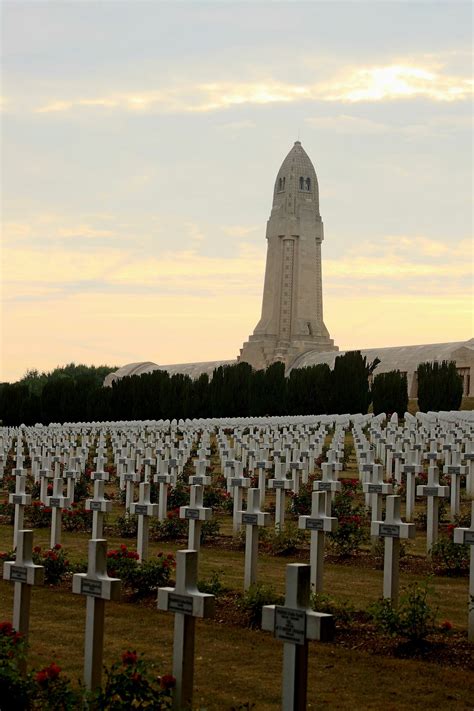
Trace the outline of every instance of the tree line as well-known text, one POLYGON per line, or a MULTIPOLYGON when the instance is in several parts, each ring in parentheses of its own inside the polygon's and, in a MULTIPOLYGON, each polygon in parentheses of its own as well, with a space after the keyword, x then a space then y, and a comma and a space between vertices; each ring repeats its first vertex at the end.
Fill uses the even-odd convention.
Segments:
MULTIPOLYGON (((371 405, 375 414, 396 412, 402 418, 408 406, 407 382, 404 374, 397 371, 376 375, 370 385, 372 374, 379 361, 368 363, 358 350, 336 357, 333 371, 326 363, 293 370, 286 377, 284 364, 276 363, 263 370, 254 370, 248 363, 218 366, 210 377, 205 373, 194 380, 187 375, 169 373, 163 370, 122 378, 109 387, 102 387, 106 375, 116 369, 108 366, 92 367, 70 364, 47 374, 29 370, 18 383, 0 383, 0 421, 9 426, 90 421, 182 419, 191 418, 323 414, 366 413, 371 405)), ((454 363, 423 363, 418 368, 420 410, 458 409, 462 396, 462 382, 454 363)))

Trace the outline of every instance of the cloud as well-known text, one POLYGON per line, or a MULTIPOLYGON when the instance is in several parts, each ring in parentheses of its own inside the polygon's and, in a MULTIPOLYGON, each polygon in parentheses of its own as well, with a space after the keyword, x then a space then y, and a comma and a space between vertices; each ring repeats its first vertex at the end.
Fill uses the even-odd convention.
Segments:
POLYGON ((337 292, 347 292, 355 288, 362 288, 366 292, 373 292, 378 297, 401 291, 419 296, 428 295, 440 298, 440 295, 466 293, 472 278, 472 245, 468 239, 448 244, 429 239, 422 236, 386 236, 378 241, 363 241, 335 259, 330 258, 322 261, 326 287, 337 292))
POLYGON ((365 102, 373 102, 412 98, 424 98, 434 101, 449 102, 467 99, 472 93, 473 83, 471 79, 439 73, 435 69, 399 64, 389 66, 361 68, 343 75, 340 80, 333 81, 326 85, 327 92, 324 100, 333 101, 341 101, 350 103, 365 102))
MULTIPOLYGON (((321 82, 303 84, 280 81, 268 76, 263 80, 243 81, 215 81, 191 83, 177 83, 173 86, 151 89, 137 89, 83 97, 57 97, 49 99, 34 109, 38 114, 61 113, 79 110, 96 109, 103 111, 147 112, 162 113, 208 113, 248 105, 260 106, 273 104, 311 102, 315 101, 349 103, 394 101, 419 98, 439 102, 453 102, 467 100, 472 95, 472 80, 456 74, 448 73, 443 66, 432 65, 425 59, 426 65, 417 62, 394 63, 380 66, 344 67, 334 76, 321 82)), ((253 121, 235 121, 221 127, 236 130, 253 127, 253 121)))

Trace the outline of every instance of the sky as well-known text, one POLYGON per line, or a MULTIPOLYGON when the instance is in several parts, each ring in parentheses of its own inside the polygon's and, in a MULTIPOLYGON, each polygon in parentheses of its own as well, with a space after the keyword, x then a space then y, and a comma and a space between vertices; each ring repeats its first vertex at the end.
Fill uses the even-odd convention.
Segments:
POLYGON ((470 2, 232 2, 84 1, 28 2, 2 1, 1 141, 2 299, 0 381, 16 381, 29 369, 49 370, 69 362, 116 365, 148 360, 162 364, 235 358, 260 318, 266 251, 265 230, 271 207, 274 180, 281 163, 298 137, 314 164, 320 186, 320 208, 325 228, 323 251, 324 320, 335 343, 343 349, 468 340, 472 329, 472 8, 470 2))

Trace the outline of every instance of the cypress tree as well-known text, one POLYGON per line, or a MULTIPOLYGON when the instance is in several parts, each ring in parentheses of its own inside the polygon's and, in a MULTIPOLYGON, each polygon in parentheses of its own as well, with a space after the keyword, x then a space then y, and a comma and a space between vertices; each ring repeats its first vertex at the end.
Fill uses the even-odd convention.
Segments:
POLYGON ((406 375, 397 370, 376 375, 373 382, 371 391, 373 407, 373 411, 375 415, 383 412, 388 414, 396 412, 399 418, 403 418, 408 406, 408 401, 407 380, 406 375))

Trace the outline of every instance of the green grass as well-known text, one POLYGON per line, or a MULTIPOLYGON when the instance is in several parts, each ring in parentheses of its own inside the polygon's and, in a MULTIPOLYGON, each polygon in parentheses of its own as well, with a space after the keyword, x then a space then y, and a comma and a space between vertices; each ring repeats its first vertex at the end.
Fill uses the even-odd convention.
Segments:
MULTIPOLYGON (((446 668, 419 660, 377 656, 357 648, 357 641, 351 650, 340 645, 311 643, 308 682, 308 709, 324 706, 329 709, 383 709, 387 711, 422 709, 473 709, 474 674, 455 668, 446 668)), ((197 623, 194 709, 213 711, 229 711, 232 706, 249 701, 256 703, 255 711, 270 711, 280 707, 282 647, 271 635, 225 624, 222 617, 197 623)), ((85 599, 63 588, 35 588, 32 593, 29 664, 37 669, 55 659, 74 681, 82 677, 85 599)), ((172 664, 173 615, 159 612, 152 603, 119 603, 107 603, 106 612, 105 664, 112 664, 127 647, 142 652, 156 664, 158 673, 170 672, 172 664)), ((359 567, 350 561, 346 563, 326 562, 324 575, 325 592, 343 604, 345 600, 357 609, 365 609, 382 595, 382 571, 359 567)), ((440 620, 449 619, 456 629, 465 633, 467 622, 468 582, 466 578, 432 577, 430 584, 434 592, 432 601, 440 620)), ((244 552, 220 545, 202 547, 199 578, 207 578, 217 570, 225 587, 242 592, 244 572, 244 552)), ((270 584, 280 593, 284 592, 285 568, 296 557, 278 558, 261 552, 259 556, 259 582, 270 584)), ((72 562, 86 559, 89 534, 63 532, 63 544, 72 562)), ((0 580, 0 619, 11 619, 13 586, 0 580)), ((427 551, 425 535, 417 532, 417 538, 408 545, 408 554, 423 557, 427 551)), ((1 526, 0 531, 0 551, 12 548, 12 526, 1 526)), ((177 543, 150 542, 150 553, 177 551, 177 543)), ((402 571, 400 575, 401 588, 425 578, 415 572, 402 571)), ((49 548, 49 529, 35 529, 34 544, 49 548)), ((108 536, 108 549, 113 548, 124 542, 135 549, 135 540, 108 536)), ((231 516, 223 516, 221 530, 230 539, 232 531, 231 516)), ((355 462, 353 456, 343 476, 355 476, 355 462)), ((116 502, 111 520, 124 509, 116 502)))

